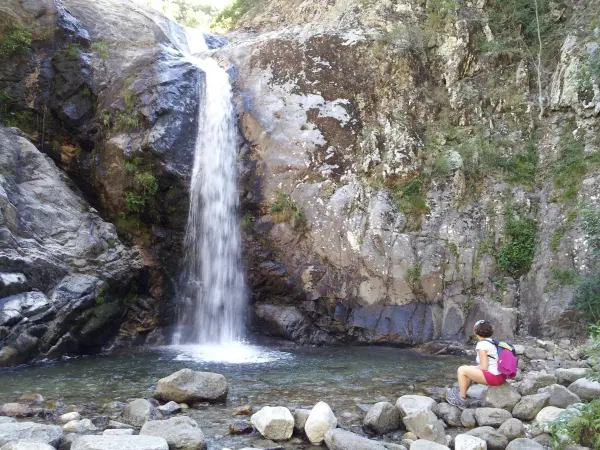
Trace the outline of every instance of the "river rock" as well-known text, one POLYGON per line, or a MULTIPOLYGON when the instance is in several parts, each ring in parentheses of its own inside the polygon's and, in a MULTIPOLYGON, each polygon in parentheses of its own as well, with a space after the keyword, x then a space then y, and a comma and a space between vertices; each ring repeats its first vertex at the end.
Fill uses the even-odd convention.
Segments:
POLYGON ((13 423, 7 423, 0 425, 0 446, 10 442, 24 439, 31 440, 41 441, 55 447, 59 445, 63 435, 63 431, 59 426, 53 425, 44 425, 31 422, 17 422, 13 423))
POLYGON ((445 445, 439 444, 428 440, 420 439, 413 442, 410 448, 412 450, 450 450, 450 448, 445 445))
POLYGON ((560 408, 566 408, 571 405, 576 403, 580 403, 581 399, 574 393, 569 390, 565 387, 559 384, 555 384, 541 389, 537 392, 549 394, 548 406, 554 406, 560 408))
POLYGON ((437 404, 435 400, 429 397, 417 395, 404 395, 397 399, 395 406, 399 411, 402 417, 417 412, 427 409, 431 410, 435 414, 437 414, 438 410, 437 404))
POLYGON ((401 421, 400 414, 397 408, 389 402, 380 402, 373 405, 366 415, 363 424, 365 428, 377 434, 384 434, 396 430, 400 427, 401 421))
POLYGON ((169 450, 169 446, 164 438, 153 436, 94 436, 88 435, 76 439, 71 447, 71 450, 169 450))
POLYGON ((504 450, 508 443, 507 437, 503 435, 490 426, 485 426, 483 427, 475 428, 465 433, 466 434, 477 437, 483 440, 487 443, 488 450, 504 450))
POLYGON ((324 440, 326 445, 329 450, 386 450, 386 447, 379 442, 370 440, 348 431, 337 428, 335 429, 331 429, 326 432, 324 440))
POLYGON ((522 395, 528 395, 535 394, 540 388, 556 384, 557 380, 556 376, 548 374, 544 372, 528 372, 521 382, 519 386, 519 393, 522 395))
POLYGON ((524 356, 529 359, 532 360, 544 360, 548 358, 548 353, 545 349, 537 347, 526 346, 524 349, 524 356))
POLYGON ((156 436, 163 438, 167 441, 170 450, 205 450, 207 446, 204 435, 195 420, 185 416, 181 416, 164 420, 150 421, 144 424, 139 435, 156 436))
POLYGON ((246 434, 252 433, 254 429, 251 423, 243 420, 235 420, 229 424, 229 433, 233 435, 237 435, 246 434))
POLYGON ((589 368, 558 368, 555 372, 557 379, 558 383, 567 386, 572 383, 579 379, 589 377, 593 374, 593 370, 589 368))
POLYGON ((466 434, 460 434, 455 437, 454 444, 454 450, 487 450, 487 443, 482 439, 478 437, 466 434))
POLYGON ((22 403, 30 405, 40 405, 44 403, 44 398, 41 394, 37 393, 24 393, 17 399, 18 403, 22 403))
POLYGON ((311 410, 305 409, 296 409, 292 414, 294 421, 294 429, 298 432, 304 432, 306 421, 310 414, 311 410))
POLYGON ((136 427, 141 427, 148 421, 161 419, 162 417, 156 407, 147 400, 143 399, 135 399, 124 408, 122 412, 122 420, 127 423, 136 427))
POLYGON ((491 426, 498 427, 513 416, 507 411, 503 409, 497 408, 477 408, 474 414, 477 422, 480 427, 487 426, 491 426))
POLYGON ((0 450, 54 450, 56 449, 52 446, 42 441, 25 439, 8 443, 0 447, 0 450))
POLYGON ((498 432, 502 434, 507 437, 509 441, 525 436, 525 429, 523 423, 519 419, 511 418, 506 421, 498 428, 498 432))
POLYGON ((130 428, 130 425, 121 422, 110 420, 108 424, 109 429, 110 428, 119 429, 126 429, 130 428))
POLYGON ((546 406, 548 405, 549 399, 549 393, 540 393, 538 394, 523 396, 517 405, 513 408, 512 413, 513 417, 521 420, 525 420, 529 421, 534 419, 537 414, 546 406))
POLYGON ((63 423, 80 420, 82 418, 81 417, 80 413, 76 412, 71 412, 62 415, 58 417, 57 421, 63 423))
POLYGON ((292 436, 294 425, 294 419, 287 407, 272 407, 266 406, 251 416, 251 422, 261 435, 268 439, 277 440, 284 440, 288 439, 292 436))
POLYGON ((503 385, 489 387, 485 395, 484 399, 487 405, 491 407, 505 409, 512 412, 513 407, 518 403, 521 398, 521 396, 513 386, 508 383, 501 384, 503 385))
POLYGON ((158 410, 165 415, 169 415, 178 412, 182 409, 178 402, 171 401, 167 403, 158 407, 158 410))
POLYGON ((474 413, 476 411, 473 409, 466 409, 462 411, 461 416, 461 424, 466 428, 473 428, 477 426, 477 424, 474 413))
POLYGON ((183 369, 167 377, 163 378, 158 381, 154 397, 166 401, 172 400, 177 402, 194 403, 206 401, 211 402, 224 402, 227 396, 228 390, 227 382, 224 376, 220 374, 208 372, 196 372, 189 369, 183 369))
POLYGON ((17 403, 7 403, 0 406, 0 415, 20 418, 29 417, 33 416, 36 412, 31 406, 25 404, 17 403))
POLYGON ((250 415, 253 413, 253 409, 251 405, 247 404, 248 405, 243 405, 239 407, 234 408, 232 412, 232 415, 236 416, 241 415, 250 415))
POLYGON ((305 424, 305 432, 311 443, 317 444, 323 441, 325 434, 329 429, 333 429, 337 427, 337 420, 333 412, 327 403, 323 402, 318 402, 312 409, 305 424))
POLYGON ((105 436, 117 436, 132 435, 134 434, 134 430, 130 428, 124 428, 120 429, 108 429, 104 430, 102 434, 105 436))
POLYGON ((510 442, 506 448, 506 450, 544 450, 543 446, 533 440, 525 438, 519 438, 510 442))
POLYGON ((73 420, 67 423, 62 427, 64 432, 82 434, 90 432, 96 431, 97 429, 89 419, 84 419, 80 420, 73 420))
POLYGON ((535 422, 538 427, 545 432, 548 426, 558 418, 558 417, 565 409, 558 408, 551 406, 547 406, 538 413, 535 418, 535 422))
POLYGON ((582 401, 590 401, 600 397, 600 382, 588 379, 583 378, 577 380, 568 386, 569 390, 579 396, 582 401))
POLYGON ((473 399, 480 400, 484 398, 488 390, 489 386, 485 385, 477 384, 473 384, 468 388, 467 393, 467 397, 473 399))
POLYGON ((461 426, 461 417, 462 411, 458 407, 451 405, 447 403, 439 403, 438 406, 438 418, 443 419, 446 424, 457 427, 461 426))
POLYGON ((409 414, 402 419, 405 425, 407 430, 413 432, 421 439, 429 440, 441 444, 445 444, 446 442, 444 428, 434 413, 428 407, 409 414))

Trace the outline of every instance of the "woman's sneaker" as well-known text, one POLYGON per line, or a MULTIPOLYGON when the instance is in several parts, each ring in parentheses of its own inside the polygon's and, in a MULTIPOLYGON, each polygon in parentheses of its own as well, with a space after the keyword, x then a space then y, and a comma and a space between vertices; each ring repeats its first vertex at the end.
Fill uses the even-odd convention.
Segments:
POLYGON ((466 399, 461 397, 458 388, 454 387, 455 388, 448 389, 446 393, 446 401, 450 404, 457 407, 462 410, 468 407, 466 399))

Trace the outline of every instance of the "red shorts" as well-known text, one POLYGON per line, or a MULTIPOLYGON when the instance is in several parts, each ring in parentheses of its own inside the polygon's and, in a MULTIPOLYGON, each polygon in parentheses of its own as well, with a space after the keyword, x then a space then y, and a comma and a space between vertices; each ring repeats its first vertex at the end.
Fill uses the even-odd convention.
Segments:
POLYGON ((497 386, 503 384, 506 380, 506 376, 502 374, 498 375, 492 374, 488 371, 484 370, 482 370, 484 377, 486 381, 489 386, 497 386))

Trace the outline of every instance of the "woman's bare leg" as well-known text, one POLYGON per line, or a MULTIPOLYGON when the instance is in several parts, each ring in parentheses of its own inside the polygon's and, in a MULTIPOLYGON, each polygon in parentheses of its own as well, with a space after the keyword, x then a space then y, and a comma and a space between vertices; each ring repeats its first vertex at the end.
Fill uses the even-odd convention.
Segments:
POLYGON ((461 397, 466 398, 466 394, 469 387, 472 381, 482 384, 487 385, 485 378, 481 369, 476 366, 460 366, 457 372, 460 393, 461 397))

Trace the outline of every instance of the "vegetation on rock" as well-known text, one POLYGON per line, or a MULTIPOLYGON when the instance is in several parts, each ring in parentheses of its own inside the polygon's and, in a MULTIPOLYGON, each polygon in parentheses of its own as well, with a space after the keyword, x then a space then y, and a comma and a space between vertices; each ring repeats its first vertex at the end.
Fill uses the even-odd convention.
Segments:
POLYGON ((0 56, 7 58, 16 55, 22 55, 28 53, 32 40, 32 33, 30 29, 18 23, 9 26, 4 35, 5 36, 0 37, 0 56))

